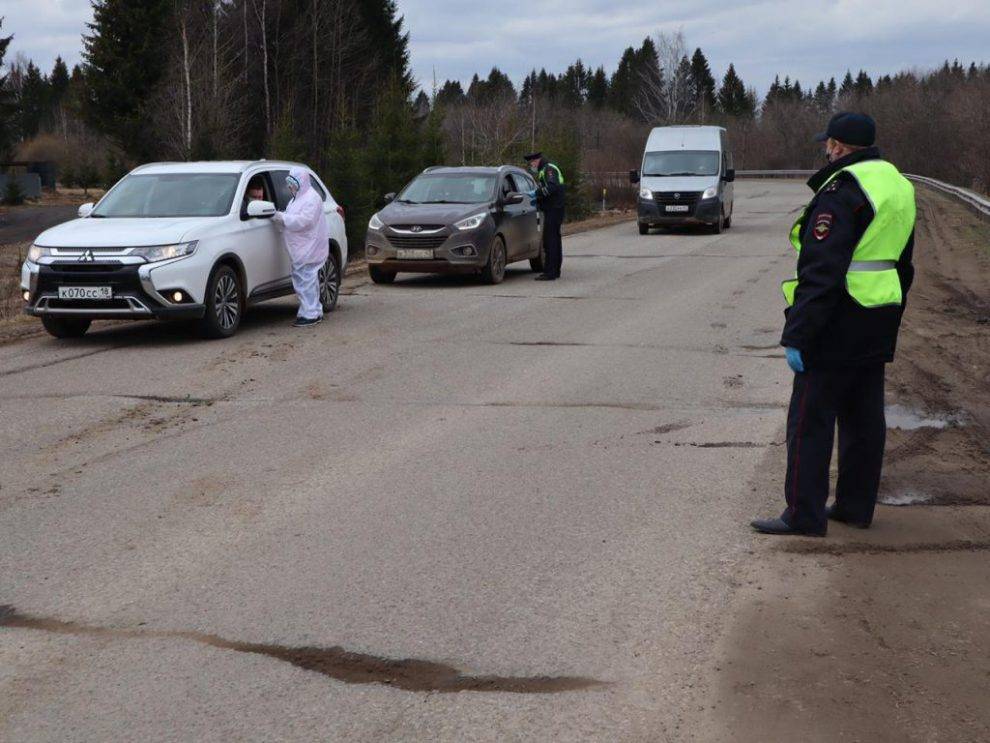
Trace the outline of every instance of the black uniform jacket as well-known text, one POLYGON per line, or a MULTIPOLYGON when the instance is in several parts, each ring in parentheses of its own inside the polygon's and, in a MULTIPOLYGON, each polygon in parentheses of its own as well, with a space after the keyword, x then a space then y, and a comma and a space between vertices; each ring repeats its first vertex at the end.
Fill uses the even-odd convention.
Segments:
MULTIPOLYGON (((852 175, 843 172, 813 198, 800 231, 802 247, 798 262, 798 284, 793 305, 785 310, 785 325, 780 345, 799 349, 808 370, 863 366, 892 361, 904 305, 868 309, 858 304, 846 291, 845 278, 855 247, 873 219, 874 212, 870 202, 852 175)), ((873 147, 847 155, 822 169, 807 182, 816 193, 830 176, 843 167, 861 161, 880 158, 879 149, 873 147)), ((897 264, 904 300, 915 276, 912 261, 914 238, 913 232, 897 264)))
POLYGON ((541 179, 537 192, 537 206, 541 211, 558 210, 563 210, 565 205, 565 188, 558 175, 557 169, 550 166, 550 162, 545 162, 540 166, 545 176, 545 185, 541 179))

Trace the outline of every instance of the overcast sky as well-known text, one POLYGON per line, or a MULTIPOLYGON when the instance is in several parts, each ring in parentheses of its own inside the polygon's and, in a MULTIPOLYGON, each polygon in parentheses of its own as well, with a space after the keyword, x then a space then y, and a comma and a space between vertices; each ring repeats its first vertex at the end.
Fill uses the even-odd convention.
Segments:
MULTIPOLYGON (((496 0, 398 0, 411 36, 412 65, 417 80, 429 91, 435 70, 438 81, 450 78, 468 81, 475 71, 484 76, 496 64, 518 83, 533 66, 559 72, 579 57, 588 65, 612 71, 623 49, 660 30, 684 32, 690 47, 702 47, 719 79, 731 61, 745 82, 764 93, 776 72, 809 83, 864 68, 874 76, 909 68, 931 68, 947 58, 990 63, 990 0, 677 0, 496 0)), ((4 35, 15 34, 7 59, 21 51, 47 71, 59 53, 71 65, 80 60, 81 35, 91 17, 90 0, 0 0, 4 35)))

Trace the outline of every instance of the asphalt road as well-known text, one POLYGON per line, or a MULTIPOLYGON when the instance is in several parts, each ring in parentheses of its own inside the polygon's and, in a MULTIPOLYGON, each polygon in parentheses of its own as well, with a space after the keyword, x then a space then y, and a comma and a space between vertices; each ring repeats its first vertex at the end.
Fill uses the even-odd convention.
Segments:
POLYGON ((387 288, 352 279, 333 318, 313 330, 290 330, 295 305, 287 300, 258 309, 230 342, 198 342, 182 326, 128 325, 101 330, 73 343, 37 338, 0 348, 0 656, 0 740, 687 740, 708 710, 720 664, 711 650, 732 617, 725 616, 738 566, 752 556, 748 518, 766 514, 773 495, 754 491, 755 476, 781 440, 790 376, 777 343, 781 318, 778 282, 794 269, 785 234, 806 191, 800 182, 739 182, 734 226, 721 236, 687 232, 639 237, 633 222, 565 238, 564 280, 537 284, 521 263, 495 288, 463 278, 403 277, 387 288))

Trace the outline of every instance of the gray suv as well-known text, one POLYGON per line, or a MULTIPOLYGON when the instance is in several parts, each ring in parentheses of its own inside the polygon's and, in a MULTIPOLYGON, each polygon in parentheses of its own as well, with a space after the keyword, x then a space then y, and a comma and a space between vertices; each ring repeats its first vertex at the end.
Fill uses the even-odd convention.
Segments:
POLYGON ((380 284, 392 283, 399 272, 480 274, 487 283, 496 284, 503 280, 507 264, 528 259, 532 270, 542 272, 544 263, 542 245, 542 217, 527 194, 537 188, 534 179, 521 168, 510 166, 494 167, 432 167, 417 176, 397 194, 389 194, 385 197, 389 204, 370 218, 365 249, 371 280, 380 284))

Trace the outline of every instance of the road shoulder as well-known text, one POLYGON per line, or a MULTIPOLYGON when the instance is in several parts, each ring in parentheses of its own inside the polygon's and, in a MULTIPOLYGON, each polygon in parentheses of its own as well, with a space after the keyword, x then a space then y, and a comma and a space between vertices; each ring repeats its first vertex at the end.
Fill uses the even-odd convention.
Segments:
MULTIPOLYGON (((888 371, 888 405, 901 405, 919 419, 918 427, 887 420, 890 429, 881 501, 915 504, 908 507, 880 505, 873 529, 864 531, 833 524, 826 540, 753 538, 753 558, 739 570, 731 617, 714 656, 715 696, 697 727, 700 740, 764 741, 768 740, 965 741, 990 739, 990 672, 990 570, 990 510, 986 488, 990 350, 979 338, 986 338, 990 230, 957 203, 922 190, 915 262, 919 273, 908 306, 897 361, 888 371)), ((784 466, 783 451, 773 451, 754 486, 764 510, 777 508, 784 466)))

